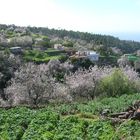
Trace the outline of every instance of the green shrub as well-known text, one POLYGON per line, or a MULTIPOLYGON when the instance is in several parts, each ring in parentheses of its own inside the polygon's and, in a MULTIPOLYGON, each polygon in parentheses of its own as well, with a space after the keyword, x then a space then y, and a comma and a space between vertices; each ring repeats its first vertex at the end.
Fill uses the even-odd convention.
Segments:
POLYGON ((51 43, 48 41, 43 41, 38 44, 42 46, 45 48, 51 48, 51 43))
POLYGON ((76 67, 79 68, 79 67, 87 69, 89 69, 90 66, 94 66, 94 63, 92 62, 88 59, 82 59, 73 57, 70 59, 72 64, 76 67))
POLYGON ((69 41, 64 41, 63 44, 63 46, 68 47, 73 47, 73 42, 69 41))
POLYGON ((107 76, 101 80, 100 84, 99 85, 99 90, 101 94, 102 97, 102 95, 105 96, 119 96, 123 94, 126 94, 134 92, 134 88, 130 81, 129 80, 123 73, 120 69, 115 69, 113 73, 111 75, 107 76))
POLYGON ((4 47, 0 46, 0 50, 4 50, 4 47))
POLYGON ((104 121, 98 120, 100 121, 91 122, 88 127, 87 130, 87 139, 91 140, 118 140, 118 138, 114 132, 114 130, 110 123, 111 122, 105 121, 104 121), (113 138, 114 136, 114 139, 113 138))
POLYGON ((6 55, 10 55, 10 51, 9 48, 6 48, 4 51, 5 56, 6 55))
POLYGON ((140 130, 140 123, 138 121, 134 121, 131 120, 123 122, 118 128, 117 127, 116 133, 119 137, 120 139, 131 140, 139 140, 140 138, 140 132, 139 134, 140 130))
POLYGON ((66 61, 67 58, 64 53, 63 55, 61 51, 59 51, 48 49, 48 50, 43 52, 41 51, 34 50, 26 51, 25 50, 24 55, 23 57, 25 61, 31 61, 35 62, 39 64, 40 63, 48 63, 49 60, 52 60, 59 59, 63 61, 61 62, 66 61))
POLYGON ((60 62, 63 63, 67 60, 68 60, 68 56, 66 55, 62 55, 60 58, 60 62))

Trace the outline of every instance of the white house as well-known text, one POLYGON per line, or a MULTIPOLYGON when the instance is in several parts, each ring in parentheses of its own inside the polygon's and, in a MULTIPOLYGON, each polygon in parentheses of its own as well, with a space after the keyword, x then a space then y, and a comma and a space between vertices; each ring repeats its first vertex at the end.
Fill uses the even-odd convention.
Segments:
POLYGON ((87 51, 87 58, 88 56, 89 60, 94 61, 98 61, 99 59, 99 54, 98 54, 94 51, 87 51))
POLYGON ((94 61, 98 61, 99 59, 99 54, 98 54, 94 51, 80 51, 76 52, 76 56, 77 54, 78 56, 81 57, 84 56, 82 57, 87 57, 89 60, 94 61))

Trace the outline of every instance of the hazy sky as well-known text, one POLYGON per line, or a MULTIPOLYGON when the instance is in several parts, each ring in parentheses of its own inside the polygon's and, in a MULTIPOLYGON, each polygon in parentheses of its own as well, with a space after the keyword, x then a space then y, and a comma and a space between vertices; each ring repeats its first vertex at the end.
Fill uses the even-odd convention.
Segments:
POLYGON ((140 0, 0 0, 0 23, 7 24, 11 24, 27 26, 43 26, 51 28, 59 28, 63 29, 89 32, 98 34, 109 34, 117 36, 121 38, 121 39, 125 39, 140 40, 140 0))

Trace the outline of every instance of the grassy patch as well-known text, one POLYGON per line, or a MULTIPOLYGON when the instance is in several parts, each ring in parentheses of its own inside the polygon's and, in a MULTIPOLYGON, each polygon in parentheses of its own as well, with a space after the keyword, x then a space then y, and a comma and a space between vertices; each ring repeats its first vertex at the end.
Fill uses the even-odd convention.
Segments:
POLYGON ((42 62, 48 62, 49 60, 53 60, 60 59, 64 56, 66 55, 61 51, 56 50, 52 49, 49 49, 45 51, 44 52, 35 50, 25 51, 24 55, 24 59, 27 61, 42 62))

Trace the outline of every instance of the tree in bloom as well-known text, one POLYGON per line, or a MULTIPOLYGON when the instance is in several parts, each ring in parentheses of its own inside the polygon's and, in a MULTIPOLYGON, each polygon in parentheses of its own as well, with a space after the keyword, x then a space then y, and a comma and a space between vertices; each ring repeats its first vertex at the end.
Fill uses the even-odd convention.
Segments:
POLYGON ((31 36, 21 36, 19 37, 14 37, 9 40, 9 44, 15 46, 20 46, 27 47, 31 47, 33 43, 33 40, 31 36))
POLYGON ((139 86, 140 80, 138 73, 132 69, 133 68, 127 66, 127 67, 118 68, 114 67, 99 67, 95 66, 93 67, 92 67, 88 70, 80 69, 74 73, 70 74, 71 75, 66 75, 65 79, 66 85, 68 89, 68 94, 72 96, 73 99, 81 98, 94 99, 95 97, 107 95, 111 96, 115 96, 132 92, 139 92, 140 90, 139 86))
POLYGON ((121 69, 124 74, 128 79, 130 83, 130 86, 134 86, 133 87, 137 93, 138 92, 140 91, 140 77, 138 72, 135 71, 137 70, 133 70, 135 69, 129 66, 125 66, 127 67, 122 67, 121 69))
POLYGON ((0 90, 1 90, 0 94, 1 98, 3 98, 5 101, 4 89, 5 87, 6 89, 7 83, 14 75, 14 72, 20 67, 21 63, 21 59, 17 56, 11 55, 7 55, 2 52, 0 54, 0 90))
POLYGON ((117 62, 119 66, 119 67, 123 67, 130 66, 131 65, 127 58, 124 56, 123 55, 120 59, 119 58, 117 62))
POLYGON ((48 69, 49 74, 53 76, 57 81, 62 82, 63 82, 64 76, 65 74, 69 74, 72 70, 73 69, 73 65, 70 63, 68 62, 62 63, 61 64, 59 60, 50 60, 48 64, 47 63, 48 69))
POLYGON ((69 90, 69 93, 74 99, 82 97, 84 98, 91 99, 95 98, 97 96, 98 84, 101 79, 109 74, 112 70, 111 68, 103 67, 105 68, 100 68, 96 66, 93 67, 92 66, 89 70, 81 69, 80 69, 74 73, 70 74, 71 75, 66 75, 65 80, 67 86, 69 90))
POLYGON ((28 63, 21 67, 20 68, 19 70, 15 72, 15 76, 10 82, 9 88, 8 86, 5 91, 6 96, 12 106, 13 105, 24 104, 35 105, 35 106, 39 104, 48 103, 50 99, 54 97, 53 93, 55 85, 55 82, 51 75, 48 74, 48 69, 47 65, 43 64, 39 65, 36 65, 32 63, 28 63))
POLYGON ((99 67, 95 66, 88 69, 80 69, 73 73, 68 70, 69 68, 67 69, 64 67, 70 64, 61 64, 58 62, 52 62, 48 64, 44 64, 36 65, 32 63, 28 63, 18 69, 14 74, 14 76, 9 83, 9 86, 5 90, 5 95, 9 104, 13 106, 21 104, 32 106, 44 105, 50 102, 58 102, 77 101, 83 99, 91 100, 99 96, 115 96, 132 92, 136 92, 140 91, 139 85, 140 79, 138 73, 129 67, 115 68, 117 67, 99 67), (60 70, 65 71, 63 82, 56 80, 55 74, 60 70))

